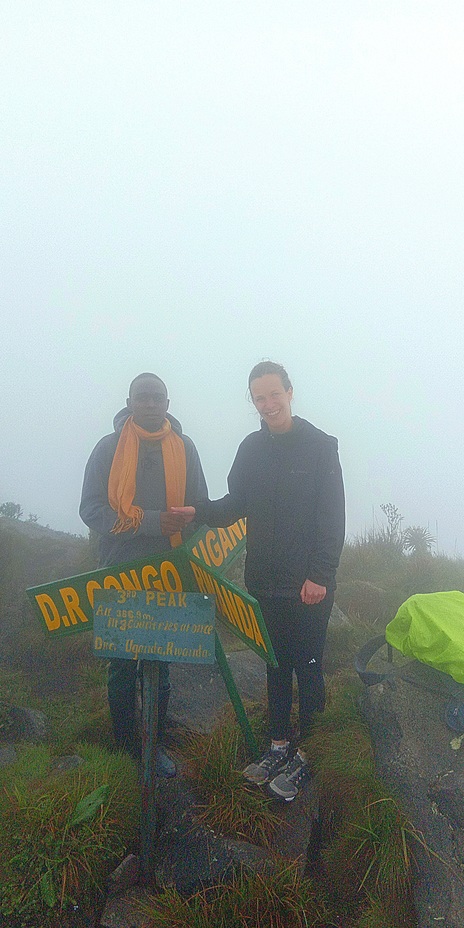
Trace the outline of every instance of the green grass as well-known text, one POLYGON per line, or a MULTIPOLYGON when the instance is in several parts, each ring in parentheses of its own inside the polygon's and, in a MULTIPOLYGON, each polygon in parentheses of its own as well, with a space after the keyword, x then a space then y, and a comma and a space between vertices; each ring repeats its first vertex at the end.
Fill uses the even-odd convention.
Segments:
POLYGON ((17 763, 0 770, 0 843, 3 851, 0 860, 0 913, 12 928, 26 924, 40 928, 78 901, 82 911, 91 910, 101 896, 107 876, 133 845, 138 833, 139 797, 135 765, 126 754, 109 754, 102 748, 78 745, 77 750, 83 761, 82 765, 66 773, 54 773, 51 764, 53 758, 48 746, 29 746, 18 749, 17 763), (93 793, 93 801, 82 808, 83 801, 93 793))
POLYGON ((253 873, 242 869, 229 884, 223 884, 196 893, 187 899, 183 898, 174 890, 169 890, 140 904, 140 910, 148 917, 147 928, 328 928, 339 925, 325 900, 318 893, 310 880, 300 878, 297 865, 276 859, 273 866, 262 873, 253 873))
POLYGON ((215 728, 210 736, 201 736, 197 734, 187 737, 182 747, 182 752, 186 762, 188 773, 199 793, 199 820, 205 825, 222 834, 268 846, 277 828, 282 824, 273 811, 272 803, 265 793, 248 785, 239 771, 247 762, 241 733, 234 722, 226 720, 215 728))
POLYGON ((407 898, 401 901, 397 899, 388 902, 375 896, 370 896, 356 924, 356 928, 410 928, 416 923, 411 900, 407 898))
MULTIPOLYGON (((312 734, 305 745, 314 771, 324 823, 322 856, 325 879, 332 888, 340 910, 345 913, 355 927, 376 928, 375 912, 370 901, 375 897, 379 906, 391 907, 394 900, 398 910, 405 913, 402 922, 391 922, 394 928, 398 923, 412 928, 415 924, 411 898, 411 877, 414 861, 414 846, 424 841, 402 811, 399 803, 376 776, 373 750, 368 727, 361 717, 357 702, 360 685, 357 680, 349 684, 338 679, 329 690, 327 710, 316 718, 312 734), (361 909, 364 920, 358 926, 355 913, 361 909)), ((390 928, 387 921, 382 928, 390 928)))
MULTIPOLYGON (((20 747, 17 765, 0 770, 0 840, 3 852, 0 862, 0 912, 9 928, 68 928, 67 905, 79 897, 81 912, 100 906, 105 877, 138 839, 139 797, 135 771, 128 756, 106 753, 113 745, 106 690, 106 666, 90 655, 90 636, 85 634, 56 641, 46 640, 24 597, 24 586, 83 571, 77 561, 90 555, 87 542, 63 552, 60 539, 46 544, 7 537, 0 556, 0 615, 4 615, 2 632, 9 664, 0 673, 0 738, 7 725, 9 703, 44 710, 50 722, 48 745, 20 747), (107 784, 109 791, 91 819, 73 825, 75 812, 83 798, 107 784), (50 761, 53 755, 80 753, 86 765, 60 777, 50 774, 50 761), (63 568, 75 558, 76 566, 63 568)), ((171 889, 152 898, 146 914, 150 925, 178 928, 294 928, 412 928, 415 924, 410 888, 415 846, 423 841, 376 775, 369 731, 358 711, 358 697, 363 687, 351 671, 353 658, 364 641, 380 632, 402 602, 414 593, 464 588, 464 561, 433 555, 410 557, 383 539, 365 537, 345 546, 338 576, 337 604, 351 616, 352 627, 330 628, 324 662, 328 695, 326 711, 317 718, 306 746, 315 775, 323 816, 321 867, 316 879, 300 879, 293 865, 279 859, 265 876, 242 871, 231 883, 198 893, 186 901, 171 889)), ((263 791, 247 786, 239 772, 248 761, 241 736, 229 713, 210 736, 195 735, 182 746, 190 776, 199 797, 198 816, 215 831, 270 847, 283 818, 263 791)), ((262 706, 246 706, 250 722, 260 748, 266 744, 266 714, 262 706)), ((242 565, 236 563, 234 581, 241 583, 242 565)))

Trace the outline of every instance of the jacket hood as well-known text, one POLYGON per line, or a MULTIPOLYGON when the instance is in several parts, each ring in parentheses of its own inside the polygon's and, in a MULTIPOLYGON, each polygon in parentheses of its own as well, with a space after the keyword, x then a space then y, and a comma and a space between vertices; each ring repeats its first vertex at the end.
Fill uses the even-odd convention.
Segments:
MULTIPOLYGON (((127 406, 120 409, 113 419, 113 424, 115 432, 120 433, 123 427, 125 422, 130 415, 127 406)), ((182 427, 179 421, 169 413, 165 416, 169 421, 174 432, 176 432, 179 436, 182 435, 182 427)))

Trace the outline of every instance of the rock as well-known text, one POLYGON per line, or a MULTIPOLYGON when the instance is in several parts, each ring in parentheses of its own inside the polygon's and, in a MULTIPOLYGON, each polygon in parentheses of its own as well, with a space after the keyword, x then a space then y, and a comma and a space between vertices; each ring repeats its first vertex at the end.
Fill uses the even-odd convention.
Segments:
POLYGON ((158 831, 155 848, 155 857, 158 862, 153 878, 158 885, 175 887, 182 895, 189 895, 205 885, 213 885, 230 875, 235 864, 240 863, 255 869, 264 863, 269 855, 265 850, 245 841, 234 841, 215 832, 198 821, 197 810, 198 798, 191 786, 180 776, 174 780, 159 780, 157 812, 158 816, 158 831))
POLYGON ((0 766, 6 766, 14 763, 17 759, 17 754, 13 746, 7 745, 0 747, 0 766))
MULTIPOLYGON (((218 664, 197 666, 191 664, 173 663, 170 668, 171 684, 171 695, 169 705, 169 717, 173 725, 208 734, 214 727, 225 706, 231 704, 218 664)), ((228 662, 236 685, 242 699, 265 702, 266 684, 266 663, 256 653, 246 648, 227 653, 228 662)))
POLYGON ((361 698, 362 710, 369 724, 374 745, 378 772, 396 796, 417 832, 417 837, 409 842, 418 868, 413 887, 419 928, 435 928, 439 924, 452 928, 462 928, 464 907, 464 883, 462 875, 464 840, 464 747, 458 746, 444 720, 444 711, 447 700, 461 688, 451 678, 417 662, 412 662, 390 673, 388 680, 367 688, 361 698))
POLYGON ((8 732, 8 741, 13 742, 22 740, 35 743, 43 742, 46 738, 48 725, 46 715, 41 711, 25 707, 11 707, 9 714, 10 726, 8 732))
POLYGON ((306 869, 308 857, 311 852, 311 842, 313 831, 317 829, 319 814, 319 799, 312 779, 300 791, 295 800, 287 803, 276 800, 274 804, 274 811, 281 820, 281 826, 277 831, 271 845, 273 851, 289 859, 298 861, 301 877, 306 869))
POLYGON ((350 625, 350 621, 343 611, 334 603, 330 615, 329 624, 335 627, 350 625))
POLYGON ((107 883, 108 895, 120 894, 130 889, 138 883, 140 878, 140 859, 132 853, 126 857, 116 869, 112 872, 108 878, 107 883))
POLYGON ((269 866, 269 861, 277 854, 292 860, 298 860, 304 872, 313 822, 318 813, 318 801, 313 781, 309 781, 294 801, 287 803, 275 800, 273 804, 273 811, 281 822, 267 849, 245 841, 239 841, 215 832, 198 822, 198 798, 194 789, 180 776, 174 780, 160 780, 158 795, 158 836, 156 846, 156 854, 160 862, 156 875, 157 882, 162 885, 173 885, 182 893, 189 894, 202 885, 211 885, 224 878, 240 863, 252 869, 261 869, 263 865, 269 866))
POLYGON ((71 755, 64 755, 54 759, 51 765, 52 772, 57 774, 64 773, 77 768, 79 766, 84 763, 84 759, 76 754, 71 755))
POLYGON ((135 889, 123 896, 111 897, 107 900, 100 923, 103 928, 146 928, 147 920, 146 916, 142 914, 137 905, 147 893, 142 890, 135 889))
POLYGON ((401 598, 393 591, 383 589, 367 581, 358 580, 338 581, 336 594, 337 602, 344 613, 356 615, 373 626, 376 622, 384 625, 396 612, 401 602, 401 598))

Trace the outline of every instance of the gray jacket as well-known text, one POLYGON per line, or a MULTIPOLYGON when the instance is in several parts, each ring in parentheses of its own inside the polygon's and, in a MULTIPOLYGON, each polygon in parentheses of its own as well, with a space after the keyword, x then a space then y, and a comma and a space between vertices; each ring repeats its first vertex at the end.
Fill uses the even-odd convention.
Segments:
MULTIPOLYGON (((101 439, 94 448, 86 466, 79 512, 84 523, 99 536, 99 566, 103 567, 122 563, 166 550, 170 548, 169 538, 160 533, 160 513, 166 510, 166 492, 161 442, 140 441, 134 502, 144 510, 144 517, 137 532, 130 531, 114 535, 110 533, 117 516, 108 501, 108 479, 114 455, 123 425, 130 414, 128 409, 124 408, 115 416, 114 423, 115 431, 101 439)), ((177 419, 167 414, 173 430, 183 439, 186 456, 186 482, 185 505, 191 505, 197 500, 207 499, 207 487, 197 450, 189 437, 183 434, 181 426, 177 419)), ((196 528, 189 527, 189 534, 196 528)))

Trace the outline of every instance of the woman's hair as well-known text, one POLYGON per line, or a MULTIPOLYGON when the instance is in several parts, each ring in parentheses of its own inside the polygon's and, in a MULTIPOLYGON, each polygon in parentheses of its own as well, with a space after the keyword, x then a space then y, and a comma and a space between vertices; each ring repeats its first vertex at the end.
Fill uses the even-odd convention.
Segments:
POLYGON ((251 393, 251 385, 252 381, 268 374, 277 374, 280 378, 283 386, 286 391, 292 387, 289 377, 286 370, 282 365, 272 361, 262 361, 255 365, 251 371, 248 380, 248 386, 251 393))

